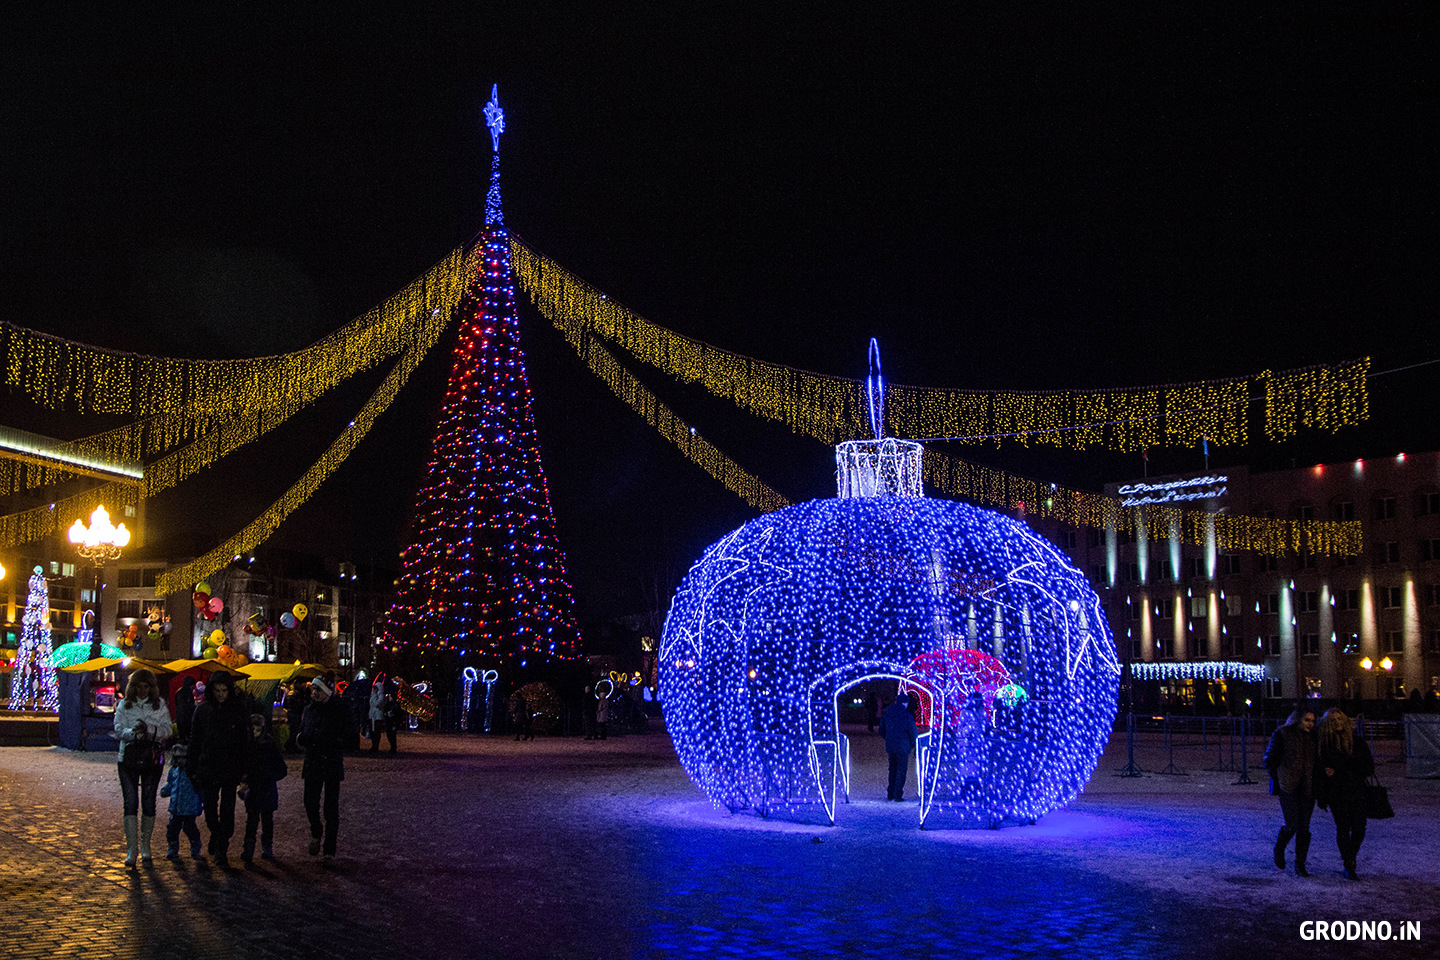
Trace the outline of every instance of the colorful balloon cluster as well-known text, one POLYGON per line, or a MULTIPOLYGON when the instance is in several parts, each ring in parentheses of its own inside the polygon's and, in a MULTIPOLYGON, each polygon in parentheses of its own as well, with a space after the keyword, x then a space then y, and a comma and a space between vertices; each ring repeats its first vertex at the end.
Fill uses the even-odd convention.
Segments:
POLYGON ((233 669, 237 669, 246 665, 250 662, 248 657, 230 646, 223 630, 216 629, 207 636, 202 654, 203 659, 215 659, 225 666, 233 669))
POLYGON ((219 618, 224 609, 224 601, 220 598, 211 596, 211 586, 207 581, 202 581, 196 585, 191 598, 199 617, 205 620, 215 620, 219 618))

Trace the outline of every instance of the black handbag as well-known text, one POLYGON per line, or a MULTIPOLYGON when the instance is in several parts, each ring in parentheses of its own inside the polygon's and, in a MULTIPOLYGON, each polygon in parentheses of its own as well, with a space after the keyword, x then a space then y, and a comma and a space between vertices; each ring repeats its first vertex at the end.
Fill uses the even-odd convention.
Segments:
POLYGON ((139 740, 128 743, 121 764, 127 771, 138 774, 158 771, 163 765, 163 752, 159 742, 155 740, 139 740))
POLYGON ((1389 819, 1395 816, 1393 808, 1388 798, 1388 789, 1379 784, 1373 775, 1365 785, 1364 806, 1367 819, 1389 819))

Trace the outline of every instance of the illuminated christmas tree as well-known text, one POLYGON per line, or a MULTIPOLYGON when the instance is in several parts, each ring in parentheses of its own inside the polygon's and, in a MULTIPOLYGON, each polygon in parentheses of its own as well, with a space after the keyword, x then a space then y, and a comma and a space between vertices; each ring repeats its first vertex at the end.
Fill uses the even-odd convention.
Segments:
POLYGON ((29 579, 27 601, 22 620, 22 634, 13 668, 10 703, 11 709, 54 711, 58 708, 58 692, 51 660, 52 652, 48 589, 42 567, 37 565, 29 579))
POLYGON ((451 649, 515 660, 576 654, 579 638, 571 594, 542 467, 520 340, 508 236, 500 206, 498 138, 504 127, 494 90, 485 111, 495 145, 479 266, 461 305, 462 323, 423 486, 416 497, 410 546, 402 552, 402 577, 382 631, 381 646, 451 649))

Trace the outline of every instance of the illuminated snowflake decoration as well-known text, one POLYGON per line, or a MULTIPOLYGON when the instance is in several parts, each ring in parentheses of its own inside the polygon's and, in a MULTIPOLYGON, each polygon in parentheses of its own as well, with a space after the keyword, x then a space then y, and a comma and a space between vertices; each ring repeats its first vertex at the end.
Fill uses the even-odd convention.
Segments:
POLYGON ((849 793, 849 748, 837 718, 840 694, 867 678, 894 677, 921 695, 925 722, 917 751, 921 823, 935 810, 955 811, 983 825, 1034 820, 1078 795, 1097 764, 1113 720, 1120 667, 1098 596, 1059 550, 1014 518, 961 503, 910 496, 879 496, 810 501, 757 518, 715 543, 691 569, 672 603, 660 647, 660 685, 670 731, 685 771, 711 801, 728 809, 781 814, 820 810, 834 823, 837 798, 849 793))

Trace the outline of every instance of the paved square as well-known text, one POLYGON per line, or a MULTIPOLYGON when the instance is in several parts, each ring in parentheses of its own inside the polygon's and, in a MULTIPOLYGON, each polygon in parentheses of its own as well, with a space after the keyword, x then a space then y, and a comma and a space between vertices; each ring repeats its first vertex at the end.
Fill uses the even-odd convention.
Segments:
POLYGON ((995 831, 915 829, 916 808, 879 801, 884 789, 883 747, 860 729, 851 733, 856 746, 855 799, 839 809, 836 828, 719 814, 689 784, 663 732, 593 743, 575 739, 514 740, 420 734, 402 737, 400 753, 347 757, 339 857, 331 867, 307 856, 298 757, 281 787, 276 864, 227 873, 187 860, 126 874, 114 756, 37 748, 0 748, 0 889, 4 905, 0 956, 21 958, 396 957, 597 958, 726 957, 806 958, 1133 957, 1433 957, 1440 935, 1440 781, 1404 781, 1402 765, 1381 766, 1399 816, 1372 826, 1360 858, 1361 884, 1342 879, 1329 816, 1317 811, 1309 881, 1268 864, 1279 809, 1263 786, 1233 787, 1234 774, 1194 772, 1184 777, 1116 778, 1124 741, 1114 742, 1085 797, 1033 826, 995 831), (1305 943, 1298 932, 1303 919, 1420 921, 1421 942, 1305 943))

